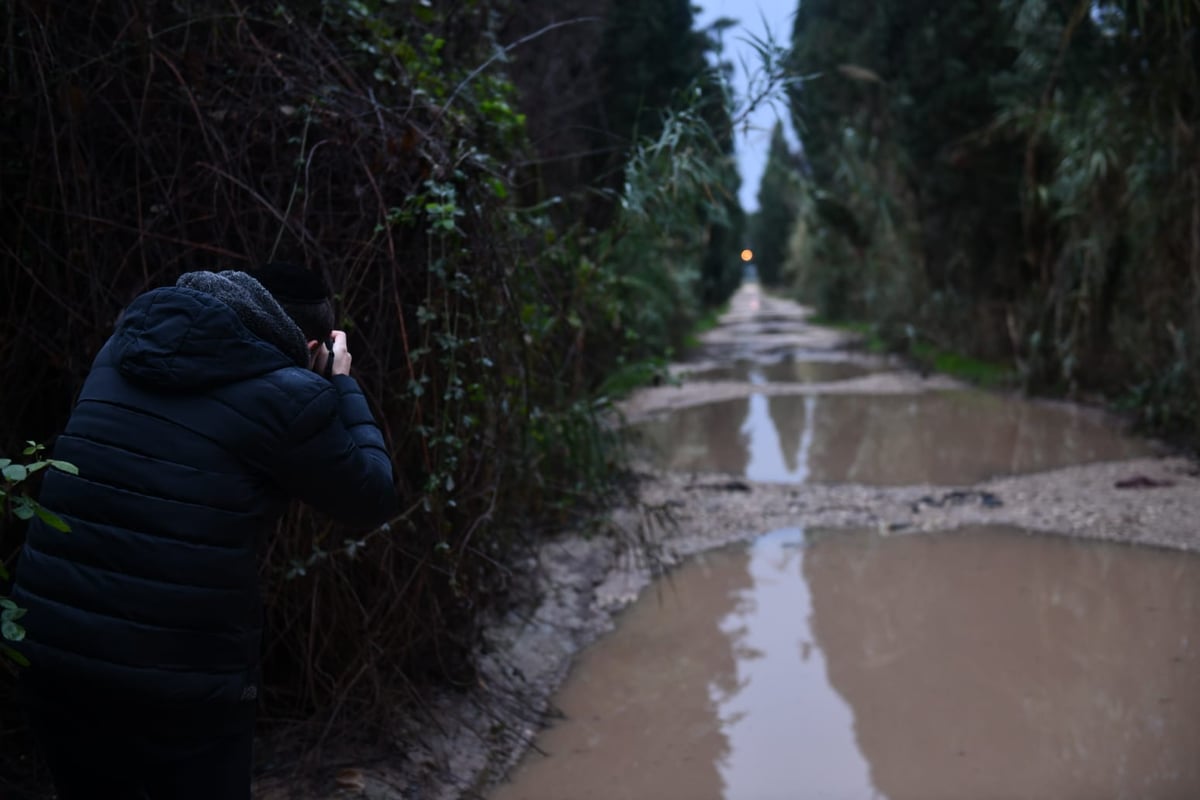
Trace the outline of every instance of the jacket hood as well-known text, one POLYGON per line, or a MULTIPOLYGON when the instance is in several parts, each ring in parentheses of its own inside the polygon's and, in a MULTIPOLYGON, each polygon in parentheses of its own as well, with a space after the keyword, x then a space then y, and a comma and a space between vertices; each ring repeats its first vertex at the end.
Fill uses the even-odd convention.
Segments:
POLYGON ((192 391, 228 384, 291 366, 307 367, 307 351, 302 334, 280 306, 251 277, 235 272, 209 273, 186 274, 178 286, 155 289, 140 296, 127 308, 112 338, 116 363, 122 375, 138 384, 169 390, 192 391), (264 302, 253 287, 262 292, 268 302, 264 302), (253 283, 249 291, 240 291, 248 286, 245 281, 253 283))

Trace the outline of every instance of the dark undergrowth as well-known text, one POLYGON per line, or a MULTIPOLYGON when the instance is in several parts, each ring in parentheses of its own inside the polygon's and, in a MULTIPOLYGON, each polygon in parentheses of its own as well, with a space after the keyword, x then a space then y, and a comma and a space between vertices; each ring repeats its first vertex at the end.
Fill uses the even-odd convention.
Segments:
POLYGON ((793 117, 804 134, 803 156, 776 154, 771 204, 795 209, 780 281, 832 319, 869 320, 885 342, 928 363, 988 380, 991 373, 949 354, 1005 365, 1029 391, 1071 397, 1104 397, 1136 415, 1143 427, 1194 448, 1200 445, 1200 164, 1196 136, 1200 118, 1200 7, 1195 2, 1050 2, 1046 0, 965 1, 949 5, 903 0, 804 0, 797 12, 791 65, 808 80, 791 96, 793 117))
MULTIPOLYGON (((579 187, 579 196, 608 207, 604 229, 589 228, 560 211, 568 199, 545 195, 519 91, 503 69, 516 52, 496 39, 511 10, 506 2, 298 2, 260 5, 229 0, 65 4, 18 0, 3 6, 0 129, 0 453, 14 453, 27 438, 50 442, 64 422, 93 357, 130 299, 191 269, 239 269, 274 258, 308 264, 335 286, 340 325, 348 331, 359 380, 392 447, 405 511, 378 531, 352 532, 297 507, 270 540, 263 567, 267 622, 262 730, 281 769, 336 743, 379 742, 397 713, 419 713, 422 686, 470 687, 481 609, 500 609, 522 597, 508 564, 564 527, 600 527, 603 510, 631 496, 620 445, 604 421, 611 397, 654 375, 654 364, 681 343, 705 303, 725 299, 737 277, 702 275, 703 244, 730 224, 722 215, 722 140, 707 118, 682 112, 627 156, 602 165, 627 196, 579 187)), ((12 680, 1 679, 0 773, 38 782, 12 701, 12 680)), ((0 557, 11 563, 22 536, 12 520, 0 527, 0 557)))

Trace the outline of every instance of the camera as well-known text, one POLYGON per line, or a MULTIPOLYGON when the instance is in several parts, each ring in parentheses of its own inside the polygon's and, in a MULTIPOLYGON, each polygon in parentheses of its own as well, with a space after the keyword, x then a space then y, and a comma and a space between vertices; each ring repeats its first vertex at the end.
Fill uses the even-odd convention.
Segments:
POLYGON ((331 337, 325 339, 323 343, 327 350, 327 356, 323 373, 325 378, 332 379, 333 375, 334 353, 334 339, 331 337))

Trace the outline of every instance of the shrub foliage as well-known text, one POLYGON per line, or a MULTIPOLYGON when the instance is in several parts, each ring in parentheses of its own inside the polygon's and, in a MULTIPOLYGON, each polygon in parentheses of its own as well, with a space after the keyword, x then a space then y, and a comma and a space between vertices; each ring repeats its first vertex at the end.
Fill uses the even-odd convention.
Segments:
MULTIPOLYGON (((724 301, 736 281, 719 257, 706 277, 706 247, 731 220, 728 115, 718 91, 709 109, 660 115, 640 147, 636 129, 607 130, 612 151, 599 166, 590 153, 554 154, 570 168, 546 181, 548 141, 529 142, 527 113, 539 105, 507 76, 521 73, 522 43, 590 29, 591 75, 605 75, 605 20, 548 26, 502 44, 497 32, 517 30, 519 14, 549 17, 550 2, 517 8, 499 0, 319 0, 261 5, 228 0, 64 4, 19 0, 5 5, 0 117, 0 362, 4 427, 0 451, 14 452, 26 438, 49 439, 61 428, 93 356, 130 299, 191 269, 238 269, 272 258, 305 263, 328 278, 355 357, 355 370, 393 448, 406 511, 389 526, 363 535, 295 509, 272 538, 264 569, 268 620, 266 717, 317 722, 312 730, 329 731, 338 720, 380 722, 411 685, 430 680, 469 685, 480 610, 511 597, 513 553, 611 499, 622 489, 620 454, 602 418, 607 397, 648 359, 662 357, 684 337, 704 305, 724 301), (597 213, 563 215, 592 202, 597 213)), ((701 49, 689 44, 688 69, 671 73, 675 94, 712 80, 701 49)), ((16 553, 21 532, 11 524, 3 532, 1 557, 16 553)), ((671 25, 691 27, 691 17, 667 2, 671 25)))
POLYGON ((1195 442, 1200 431, 1200 309, 1198 157, 1200 7, 1193 2, 1034 0, 983 0, 953 4, 804 0, 796 16, 792 69, 808 78, 791 96, 811 168, 787 266, 795 284, 828 314, 873 320, 892 342, 917 341, 1015 362, 1030 387, 1100 392, 1129 401, 1147 422, 1184 432, 1195 442))

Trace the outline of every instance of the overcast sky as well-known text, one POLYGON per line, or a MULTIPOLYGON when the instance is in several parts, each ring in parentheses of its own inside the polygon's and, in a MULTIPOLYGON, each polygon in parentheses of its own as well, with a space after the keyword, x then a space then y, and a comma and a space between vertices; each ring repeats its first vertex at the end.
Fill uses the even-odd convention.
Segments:
MULTIPOLYGON (((696 27, 703 29, 719 18, 726 17, 738 20, 740 25, 724 32, 724 57, 735 65, 734 89, 742 99, 746 96, 747 76, 741 64, 742 60, 752 68, 758 63, 758 56, 744 40, 748 33, 765 39, 764 19, 779 44, 789 44, 794 16, 799 0, 695 0, 702 9, 696 16, 696 27)), ((795 147, 796 140, 790 129, 785 103, 780 102, 774 110, 764 106, 751 115, 748 131, 738 130, 736 138, 737 158, 742 179, 740 194, 742 206, 748 212, 758 209, 757 196, 759 183, 765 166, 771 131, 777 118, 782 117, 791 141, 795 147)))

